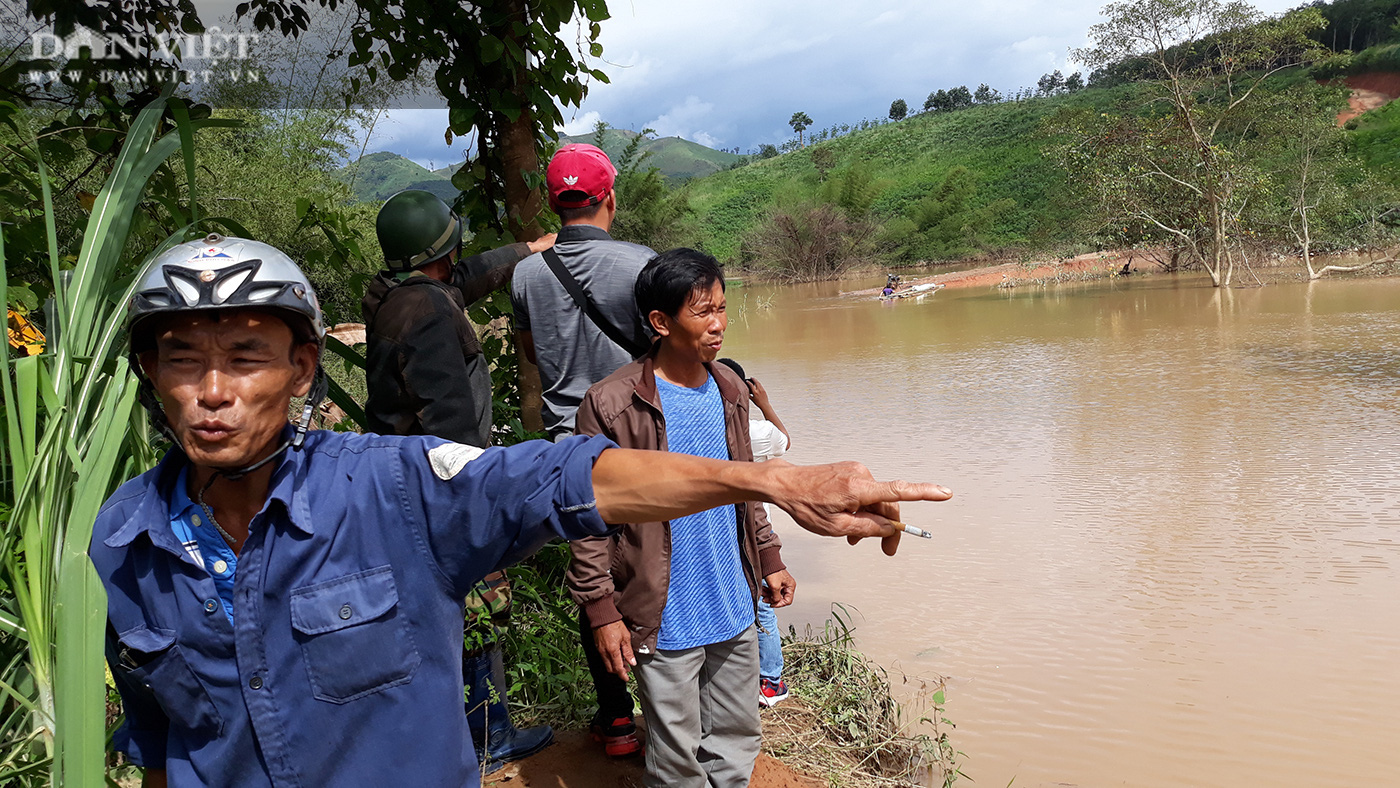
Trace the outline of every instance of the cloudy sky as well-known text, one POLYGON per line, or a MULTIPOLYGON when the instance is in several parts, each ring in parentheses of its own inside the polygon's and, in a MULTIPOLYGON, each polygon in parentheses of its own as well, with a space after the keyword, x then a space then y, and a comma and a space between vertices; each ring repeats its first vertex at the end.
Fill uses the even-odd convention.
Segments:
MULTIPOLYGON (((566 108, 567 132, 586 133, 599 118, 624 129, 654 128, 661 136, 680 136, 714 147, 749 150, 763 143, 780 143, 792 136, 787 119, 799 109, 813 118, 815 128, 886 116, 891 100, 903 97, 914 110, 933 89, 985 82, 1005 93, 1033 85, 1041 75, 1057 68, 1072 72, 1067 49, 1085 44, 1087 29, 1098 20, 1102 0, 924 0, 705 0, 610 0, 612 18, 602 23, 603 58, 595 63, 610 76, 611 84, 594 84, 582 108, 566 108)), ((380 122, 366 149, 395 151, 425 164, 442 165, 461 158, 461 146, 454 151, 442 143, 446 112, 404 109, 380 122)), ((1274 14, 1298 5, 1300 0, 1257 0, 1259 9, 1274 14)))

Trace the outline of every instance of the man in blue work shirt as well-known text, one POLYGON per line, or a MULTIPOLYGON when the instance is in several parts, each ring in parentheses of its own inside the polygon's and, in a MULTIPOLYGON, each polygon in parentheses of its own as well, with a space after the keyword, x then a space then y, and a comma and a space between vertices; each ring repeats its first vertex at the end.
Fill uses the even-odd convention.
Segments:
POLYGON ((829 535, 880 536, 887 554, 897 546, 897 500, 944 500, 951 494, 936 485, 876 482, 855 463, 824 466, 758 465, 619 449, 602 437, 483 450, 430 437, 390 437, 307 431, 310 414, 326 390, 320 359, 324 329, 314 291, 290 257, 259 242, 213 236, 168 250, 143 271, 127 312, 131 351, 140 371, 143 400, 174 447, 153 470, 119 488, 98 515, 89 552, 109 597, 107 640, 112 671, 127 717, 116 744, 146 770, 147 786, 380 786, 410 778, 414 786, 476 786, 480 781, 462 704, 462 596, 483 575, 520 559, 550 539, 607 534, 610 523, 660 521, 718 506, 762 499, 780 504, 807 529, 829 535), (306 398, 296 424, 286 418, 293 398, 306 398))

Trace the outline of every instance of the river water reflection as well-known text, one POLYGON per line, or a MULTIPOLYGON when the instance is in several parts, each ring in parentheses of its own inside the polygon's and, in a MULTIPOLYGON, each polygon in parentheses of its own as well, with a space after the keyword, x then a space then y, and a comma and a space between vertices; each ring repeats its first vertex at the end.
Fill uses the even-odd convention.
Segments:
POLYGON ((804 534, 779 514, 788 563, 799 582, 799 599, 782 623, 822 622, 833 600, 859 609, 857 641, 873 658, 904 673, 950 676, 947 709, 965 772, 981 786, 1366 786, 1394 784, 1400 774, 1400 298, 1400 280, 1341 280, 1219 292, 1196 279, 1163 278, 1015 291, 949 291, 890 304, 834 297, 837 286, 731 288, 727 351, 763 380, 794 435, 794 462, 863 459, 879 477, 928 478, 955 490, 953 502, 907 506, 904 519, 935 532, 933 541, 907 539, 896 559, 804 534))

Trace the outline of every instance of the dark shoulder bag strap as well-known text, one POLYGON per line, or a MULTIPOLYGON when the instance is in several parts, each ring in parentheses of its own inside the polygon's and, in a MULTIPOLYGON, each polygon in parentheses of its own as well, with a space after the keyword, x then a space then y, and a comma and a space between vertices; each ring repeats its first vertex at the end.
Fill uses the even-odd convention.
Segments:
POLYGON ((637 359, 648 351, 650 346, 640 343, 636 337, 629 337, 609 321, 596 307, 577 280, 568 270, 554 249, 550 248, 541 253, 545 261, 555 276, 568 292, 575 303, 596 326, 611 340, 637 359))

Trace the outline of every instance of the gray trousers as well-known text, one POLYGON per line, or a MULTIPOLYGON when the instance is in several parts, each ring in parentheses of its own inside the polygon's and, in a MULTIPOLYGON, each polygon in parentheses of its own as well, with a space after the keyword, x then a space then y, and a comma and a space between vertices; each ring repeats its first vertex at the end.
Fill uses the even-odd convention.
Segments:
POLYGON ((706 646, 637 656, 635 674, 641 694, 641 706, 647 722, 646 771, 645 788, 742 788, 749 784, 760 745, 761 729, 757 693, 759 670, 756 630, 752 625, 735 638, 706 646))

